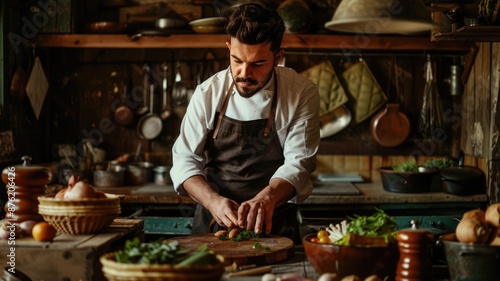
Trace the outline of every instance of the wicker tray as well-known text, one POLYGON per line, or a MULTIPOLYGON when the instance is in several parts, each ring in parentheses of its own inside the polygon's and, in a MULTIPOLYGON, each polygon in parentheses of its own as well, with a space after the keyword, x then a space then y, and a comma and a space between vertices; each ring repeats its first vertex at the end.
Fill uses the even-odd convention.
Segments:
POLYGON ((52 225, 60 232, 68 234, 92 234, 100 232, 106 229, 121 212, 120 203, 120 197, 107 194, 107 198, 91 199, 71 200, 55 199, 53 195, 37 197, 39 201, 38 212, 45 221, 52 225))
POLYGON ((169 265, 147 265, 139 264, 119 263, 114 259, 115 253, 108 253, 100 257, 103 272, 108 281, 191 281, 216 281, 220 280, 224 270, 223 264, 210 266, 198 267, 180 267, 169 265))

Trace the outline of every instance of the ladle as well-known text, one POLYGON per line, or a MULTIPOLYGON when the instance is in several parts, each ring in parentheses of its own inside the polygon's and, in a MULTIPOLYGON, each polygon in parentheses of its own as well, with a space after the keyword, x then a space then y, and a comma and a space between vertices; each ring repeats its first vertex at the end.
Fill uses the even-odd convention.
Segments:
POLYGON ((183 81, 182 82, 181 70, 181 66, 180 62, 176 62, 176 69, 175 80, 172 93, 174 101, 175 101, 176 105, 180 105, 182 106, 186 104, 187 100, 187 90, 185 85, 183 81))
POLYGON ((160 115, 161 119, 165 120, 166 119, 170 117, 171 113, 168 102, 168 81, 167 79, 168 67, 165 63, 163 66, 163 72, 162 91, 162 111, 160 115))
POLYGON ((148 98, 150 98, 148 92, 150 88, 150 76, 149 78, 150 69, 149 64, 145 63, 142 70, 143 74, 143 85, 144 89, 143 94, 143 106, 138 109, 137 108, 137 113, 140 115, 147 113, 150 109, 148 107, 148 98))

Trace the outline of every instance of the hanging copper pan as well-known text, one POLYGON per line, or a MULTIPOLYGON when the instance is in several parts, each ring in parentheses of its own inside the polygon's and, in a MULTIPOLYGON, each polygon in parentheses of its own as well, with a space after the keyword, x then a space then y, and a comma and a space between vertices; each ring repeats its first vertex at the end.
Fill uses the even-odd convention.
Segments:
MULTIPOLYGON (((408 117, 400 111, 400 105, 397 103, 390 103, 388 102, 385 109, 384 109, 378 113, 372 118, 370 127, 371 133, 377 143, 382 146, 389 147, 394 147, 403 143, 409 135, 410 129, 410 123, 408 117)), ((397 73, 394 73, 396 77, 396 95, 398 95, 399 88, 398 83, 397 73)), ((391 63, 391 67, 394 68, 394 72, 396 72, 395 62, 392 59, 391 63)), ((388 76, 392 78, 392 68, 388 76)), ((390 82, 388 87, 390 87, 390 82)))

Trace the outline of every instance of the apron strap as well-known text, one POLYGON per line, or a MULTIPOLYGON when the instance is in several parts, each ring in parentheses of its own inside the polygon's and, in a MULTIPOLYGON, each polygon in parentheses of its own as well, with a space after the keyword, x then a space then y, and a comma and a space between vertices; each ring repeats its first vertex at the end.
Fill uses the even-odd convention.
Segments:
MULTIPOLYGON (((277 87, 278 89, 277 82, 278 84, 276 72, 275 74, 274 72, 274 91, 272 103, 270 112, 265 130, 263 135, 266 139, 267 138, 272 127, 272 122, 274 121, 276 108, 277 104, 277 87)), ((217 121, 216 126, 214 130, 213 139, 216 139, 218 133, 220 128, 220 125, 228 105, 230 97, 232 93, 234 86, 234 80, 226 94, 226 96, 217 121)))
POLYGON ((229 99, 232 93, 234 85, 234 80, 231 85, 226 94, 226 96, 220 113, 218 117, 218 118, 215 129, 214 130, 213 139, 216 139, 218 132, 219 131, 221 122, 227 108, 229 101, 229 99))

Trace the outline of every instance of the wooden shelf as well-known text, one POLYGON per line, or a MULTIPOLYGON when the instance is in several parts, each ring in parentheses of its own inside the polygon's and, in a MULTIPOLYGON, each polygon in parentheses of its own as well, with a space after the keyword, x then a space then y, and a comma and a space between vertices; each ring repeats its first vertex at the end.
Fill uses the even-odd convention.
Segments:
POLYGON ((437 31, 433 32, 431 39, 433 42, 458 41, 463 41, 486 42, 493 42, 500 41, 500 26, 486 25, 484 26, 465 26, 460 28, 453 32, 441 32, 437 31))
MULTIPOLYGON (((112 34, 108 35, 92 34, 44 34, 38 36, 34 39, 33 44, 38 47, 63 48, 166 48, 170 49, 181 48, 226 48, 225 43, 228 36, 224 34, 209 35, 189 34, 173 34, 169 36, 142 36, 133 40, 132 37, 125 34, 112 34)), ((385 50, 404 51, 447 51, 468 52, 472 43, 466 42, 432 42, 429 37, 411 37, 403 36, 385 37, 362 35, 299 34, 285 34, 282 45, 286 49, 326 49, 349 50, 355 49, 387 51, 385 50)))

